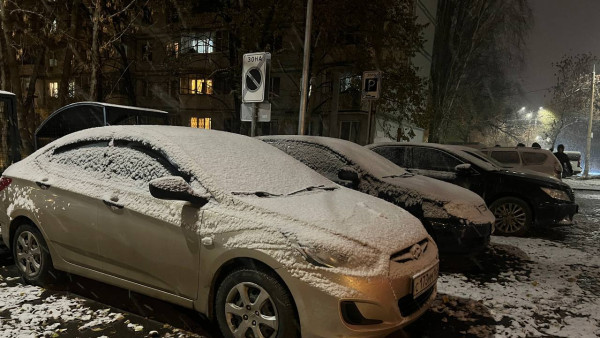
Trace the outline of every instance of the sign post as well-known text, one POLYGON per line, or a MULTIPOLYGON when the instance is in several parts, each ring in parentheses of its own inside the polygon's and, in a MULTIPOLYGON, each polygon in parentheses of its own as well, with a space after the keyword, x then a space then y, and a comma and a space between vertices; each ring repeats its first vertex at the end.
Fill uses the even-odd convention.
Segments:
POLYGON ((256 134, 257 122, 270 122, 270 104, 262 110, 268 109, 269 111, 262 120, 259 117, 261 107, 260 104, 266 101, 265 93, 268 94, 270 78, 270 71, 271 53, 259 52, 257 53, 248 53, 243 55, 242 84, 242 99, 241 120, 246 121, 250 120, 251 124, 251 135, 253 138, 256 134), (244 113, 244 111, 249 111, 250 114, 244 113), (251 115, 249 120, 247 115, 251 115))
POLYGON ((368 100, 369 105, 368 109, 367 132, 367 144, 372 143, 372 121, 374 116, 373 105, 373 100, 379 99, 381 91, 381 71, 365 71, 362 78, 363 82, 362 91, 362 96, 363 100, 368 100))

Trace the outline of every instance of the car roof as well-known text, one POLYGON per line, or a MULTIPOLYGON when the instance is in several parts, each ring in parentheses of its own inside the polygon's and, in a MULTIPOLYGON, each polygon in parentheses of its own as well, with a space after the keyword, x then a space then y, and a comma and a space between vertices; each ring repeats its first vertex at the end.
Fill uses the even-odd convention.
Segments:
POLYGON ((552 153, 550 150, 541 148, 525 147, 488 147, 480 149, 483 151, 500 150, 516 150, 521 152, 522 151, 528 151, 547 152, 552 153))

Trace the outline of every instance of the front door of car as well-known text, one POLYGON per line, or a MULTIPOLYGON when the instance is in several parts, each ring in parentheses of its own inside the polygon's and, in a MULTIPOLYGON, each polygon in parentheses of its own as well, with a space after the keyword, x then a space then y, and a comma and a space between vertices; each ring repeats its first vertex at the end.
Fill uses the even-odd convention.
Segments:
POLYGON ((455 169, 457 165, 462 164, 462 161, 439 149, 422 147, 414 147, 412 150, 412 161, 411 172, 456 184, 460 179, 460 178, 455 169))
POLYGON ((96 141, 92 142, 82 142, 61 147, 42 154, 34 162, 46 172, 45 176, 35 178, 36 184, 44 194, 43 203, 38 210, 40 225, 47 237, 46 239, 60 257, 69 263, 94 269, 100 269, 102 264, 97 233, 97 213, 102 204, 102 198, 103 190, 99 184, 104 178, 102 169, 105 162, 104 153, 107 149, 108 141, 96 141))
POLYGON ((199 238, 197 234, 201 220, 201 210, 182 201, 162 200, 152 197, 149 191, 149 182, 155 178, 180 175, 175 167, 158 153, 140 144, 116 142, 107 152, 107 171, 110 177, 105 186, 106 200, 98 215, 98 232, 105 273, 147 286, 191 299, 196 298, 199 263, 199 238))

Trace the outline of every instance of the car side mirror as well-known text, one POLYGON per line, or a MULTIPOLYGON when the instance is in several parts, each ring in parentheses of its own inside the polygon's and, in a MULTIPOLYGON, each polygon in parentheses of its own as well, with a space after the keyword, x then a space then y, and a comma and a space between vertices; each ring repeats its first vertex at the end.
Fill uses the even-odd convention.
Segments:
POLYGON ((168 176, 166 177, 158 178, 149 182, 149 189, 152 196, 159 199, 172 200, 180 200, 187 201, 194 205, 202 206, 209 202, 209 196, 198 194, 182 177, 176 176, 168 176))
POLYGON ((470 173, 471 173, 471 164, 467 163, 456 165, 454 169, 457 174, 462 175, 466 175, 470 173))
POLYGON ((343 166, 338 172, 338 178, 342 180, 349 181, 353 182, 354 183, 359 181, 359 174, 356 169, 350 166, 343 166))

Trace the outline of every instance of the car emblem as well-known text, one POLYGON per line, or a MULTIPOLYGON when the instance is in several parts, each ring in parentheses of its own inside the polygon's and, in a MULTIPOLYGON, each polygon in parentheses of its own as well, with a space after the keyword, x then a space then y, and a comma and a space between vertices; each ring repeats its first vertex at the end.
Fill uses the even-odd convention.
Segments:
POLYGON ((413 259, 418 260, 422 253, 422 249, 420 245, 418 244, 416 244, 411 247, 410 252, 413 258, 413 259))

